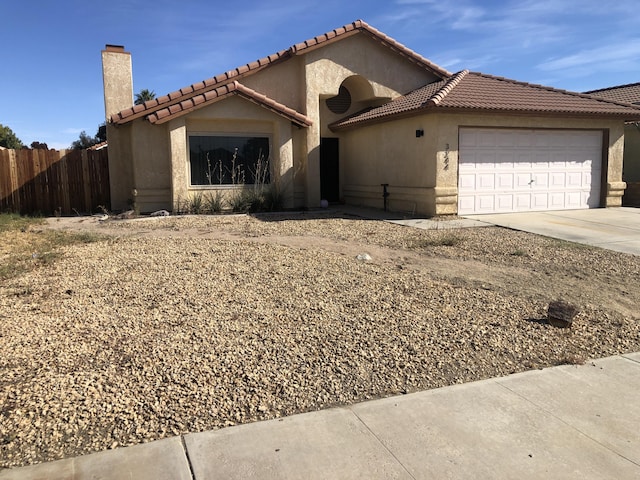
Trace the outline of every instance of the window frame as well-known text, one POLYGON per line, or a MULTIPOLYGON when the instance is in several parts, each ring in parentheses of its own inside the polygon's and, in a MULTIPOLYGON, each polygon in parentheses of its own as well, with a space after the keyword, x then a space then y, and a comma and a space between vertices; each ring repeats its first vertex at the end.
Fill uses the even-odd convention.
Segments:
POLYGON ((273 138, 272 134, 268 133, 244 132, 204 132, 196 131, 187 133, 187 172, 189 189, 229 189, 251 187, 257 184, 257 182, 251 183, 229 183, 197 184, 192 183, 191 139, 191 137, 214 137, 229 138, 238 137, 248 139, 255 138, 266 139, 268 143, 268 151, 265 156, 269 168, 268 181, 263 185, 270 185, 273 181, 274 170, 273 169, 273 159, 271 154, 272 150, 273 138))

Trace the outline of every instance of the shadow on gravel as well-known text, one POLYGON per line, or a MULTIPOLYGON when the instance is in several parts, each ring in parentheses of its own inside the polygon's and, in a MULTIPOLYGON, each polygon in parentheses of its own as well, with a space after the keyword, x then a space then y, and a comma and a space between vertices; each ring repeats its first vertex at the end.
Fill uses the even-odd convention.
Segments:
POLYGON ((404 220, 412 218, 428 218, 424 216, 417 216, 406 213, 390 212, 371 208, 357 207, 346 207, 306 210, 286 212, 262 212, 248 214, 253 218, 260 221, 269 222, 275 222, 293 220, 343 219, 350 220, 404 220))
POLYGON ((525 320, 531 323, 534 323, 542 325, 548 325, 549 323, 547 318, 527 318, 525 320))

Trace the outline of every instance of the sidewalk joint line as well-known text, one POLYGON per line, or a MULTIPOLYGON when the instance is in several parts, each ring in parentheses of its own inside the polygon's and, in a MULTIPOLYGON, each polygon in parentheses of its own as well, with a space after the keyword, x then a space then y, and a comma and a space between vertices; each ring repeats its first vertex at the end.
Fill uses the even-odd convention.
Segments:
POLYGON ((503 384, 502 384, 499 379, 495 382, 505 389, 521 398, 535 407, 545 412, 557 420, 588 439, 599 445, 605 449, 629 462, 634 465, 640 467, 639 463, 629 458, 597 440, 590 435, 564 420, 551 411, 541 405, 538 404, 526 397, 503 384))
POLYGON ((378 436, 360 417, 351 407, 349 409, 361 423, 373 436, 378 442, 398 463, 404 470, 412 479, 416 480, 416 478, 407 468, 400 460, 385 444, 378 436))
POLYGON ((196 477, 186 444, 185 440, 184 435, 180 435, 181 444, 186 458, 190 473, 190 474, 192 480, 196 480, 196 477))

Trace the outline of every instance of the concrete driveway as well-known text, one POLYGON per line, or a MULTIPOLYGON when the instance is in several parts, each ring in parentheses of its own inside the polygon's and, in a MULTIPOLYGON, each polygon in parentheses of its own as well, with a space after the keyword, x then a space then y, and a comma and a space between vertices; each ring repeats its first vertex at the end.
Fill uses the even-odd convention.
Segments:
POLYGON ((534 212, 477 215, 464 216, 464 218, 522 231, 622 252, 640 256, 640 208, 621 207, 619 208, 605 208, 578 210, 534 212))

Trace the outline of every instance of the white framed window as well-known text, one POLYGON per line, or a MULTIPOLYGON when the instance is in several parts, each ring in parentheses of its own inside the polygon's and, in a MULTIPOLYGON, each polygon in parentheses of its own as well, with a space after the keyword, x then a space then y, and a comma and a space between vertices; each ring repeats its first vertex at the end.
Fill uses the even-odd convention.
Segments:
POLYGON ((269 184, 271 179, 270 164, 270 138, 265 135, 252 136, 248 135, 232 135, 190 134, 189 141, 190 186, 217 186, 255 184, 269 184))

